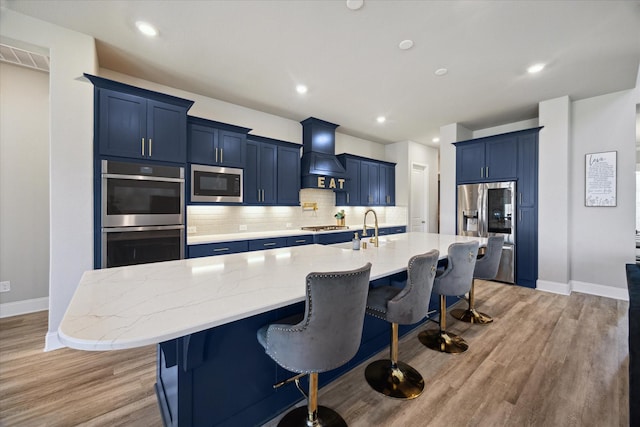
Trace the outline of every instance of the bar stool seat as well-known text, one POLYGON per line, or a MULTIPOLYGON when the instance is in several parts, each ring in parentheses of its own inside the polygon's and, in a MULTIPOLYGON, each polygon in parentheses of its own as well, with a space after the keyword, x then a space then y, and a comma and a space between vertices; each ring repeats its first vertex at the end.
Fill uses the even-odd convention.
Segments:
POLYGON ((497 275, 502 253, 502 248, 504 241, 504 235, 489 236, 487 243, 485 255, 478 255, 474 269, 472 284, 469 292, 468 307, 466 310, 462 309, 455 309, 451 311, 451 315, 457 319, 468 323, 481 324, 488 324, 493 322, 493 318, 487 314, 479 312, 475 309, 475 283, 476 279, 485 280, 493 280, 497 275))
POLYGON ((418 337, 422 344, 431 349, 438 351, 450 353, 460 353, 468 350, 468 345, 464 339, 446 330, 446 296, 461 296, 470 291, 473 278, 473 274, 479 245, 477 241, 454 243, 449 246, 447 257, 448 262, 445 271, 437 271, 433 287, 433 293, 440 295, 440 305, 439 330, 429 330, 421 332, 418 337))
POLYGON ((257 339, 271 358, 285 369, 299 374, 275 386, 277 387, 294 381, 300 390, 299 379, 309 374, 309 391, 307 396, 307 406, 293 409, 282 418, 278 425, 283 427, 294 426, 308 427, 325 426, 346 426, 345 421, 338 413, 329 408, 317 405, 318 383, 318 373, 337 368, 345 364, 356 354, 361 342, 371 265, 369 262, 359 269, 347 271, 320 273, 309 273, 306 278, 306 304, 304 314, 289 317, 274 324, 265 325, 257 331, 257 339))
POLYGON ((414 324, 426 317, 439 254, 436 249, 425 254, 412 257, 409 261, 407 282, 402 289, 389 286, 382 286, 370 290, 367 300, 367 314, 384 320, 391 323, 390 358, 375 361, 368 365, 365 371, 365 377, 369 385, 375 390, 389 397, 401 399, 412 399, 418 397, 424 390, 424 381, 422 375, 415 369, 408 364, 398 360, 398 324, 414 324))

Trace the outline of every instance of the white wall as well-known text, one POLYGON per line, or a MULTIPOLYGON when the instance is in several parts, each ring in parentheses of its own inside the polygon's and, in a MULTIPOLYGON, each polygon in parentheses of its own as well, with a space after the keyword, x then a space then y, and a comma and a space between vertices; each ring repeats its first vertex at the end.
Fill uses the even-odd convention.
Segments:
POLYGON ((473 138, 471 131, 456 123, 440 127, 440 223, 439 227, 440 233, 447 234, 456 234, 456 229, 456 155, 455 147, 452 143, 473 138))
POLYGON ((0 15, 0 36, 22 41, 49 49, 51 60, 50 82, 49 181, 50 204, 49 209, 50 234, 49 289, 49 330, 47 334, 45 348, 50 349, 60 346, 57 336, 57 329, 83 272, 92 268, 93 248, 92 168, 93 114, 93 85, 79 79, 84 72, 95 73, 97 69, 95 44, 92 37, 75 32, 2 8, 0 15))
POLYGON ((567 293, 570 278, 569 259, 570 250, 569 245, 570 236, 569 217, 569 193, 570 185, 569 178, 570 174, 567 166, 570 162, 570 112, 571 106, 569 96, 559 98, 539 103, 539 124, 544 127, 539 134, 539 167, 538 186, 540 198, 538 207, 539 237, 539 274, 538 287, 544 289, 559 286, 567 293))
POLYGON ((619 288, 625 292, 627 287, 624 264, 635 262, 634 218, 635 202, 635 119, 636 97, 635 91, 624 91, 573 102, 571 122, 571 154, 570 229, 571 241, 570 256, 572 289, 589 287, 593 285, 619 288), (617 207, 586 207, 584 202, 585 190, 585 155, 591 152, 617 151, 617 207))
POLYGON ((49 282, 49 73, 0 62, 0 256, 0 281, 11 281, 11 292, 0 294, 0 316, 11 315, 11 305, 5 304, 20 301, 29 301, 33 309, 46 309, 48 305, 49 282))

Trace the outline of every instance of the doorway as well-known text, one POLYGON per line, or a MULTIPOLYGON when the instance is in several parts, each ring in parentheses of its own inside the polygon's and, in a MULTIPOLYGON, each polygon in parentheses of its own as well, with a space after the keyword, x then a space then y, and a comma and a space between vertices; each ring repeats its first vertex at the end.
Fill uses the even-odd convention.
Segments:
POLYGON ((428 166, 417 163, 411 163, 410 190, 410 198, 409 219, 410 231, 417 232, 430 232, 429 227, 427 222, 428 218, 429 182, 428 166))

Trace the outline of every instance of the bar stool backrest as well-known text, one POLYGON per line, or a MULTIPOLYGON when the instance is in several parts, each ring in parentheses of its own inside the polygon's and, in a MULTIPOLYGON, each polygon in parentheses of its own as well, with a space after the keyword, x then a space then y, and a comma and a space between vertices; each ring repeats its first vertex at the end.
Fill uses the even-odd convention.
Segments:
POLYGON ((483 257, 477 259, 473 276, 478 279, 491 280, 495 278, 498 272, 500 262, 502 253, 502 248, 504 241, 504 236, 501 235, 488 237, 487 249, 483 257))
POLYGON ((433 250, 423 254, 414 256, 409 260, 408 267, 408 276, 406 284, 402 290, 392 299, 388 301, 386 317, 388 321, 400 324, 412 324, 418 322, 427 316, 429 302, 431 295, 439 254, 439 250, 433 250))
POLYGON ((267 353, 280 365, 293 372, 306 373, 327 371, 343 365, 355 355, 360 345, 362 333, 369 282, 371 263, 367 264, 361 268, 355 270, 339 272, 317 272, 309 273, 306 278, 306 306, 303 320, 295 325, 279 324, 271 324, 267 331, 267 353))
POLYGON ((470 291, 473 279, 473 274, 479 245, 477 241, 452 243, 448 248, 448 265, 442 274, 438 274, 434 281, 434 292, 441 295, 460 296, 470 291))

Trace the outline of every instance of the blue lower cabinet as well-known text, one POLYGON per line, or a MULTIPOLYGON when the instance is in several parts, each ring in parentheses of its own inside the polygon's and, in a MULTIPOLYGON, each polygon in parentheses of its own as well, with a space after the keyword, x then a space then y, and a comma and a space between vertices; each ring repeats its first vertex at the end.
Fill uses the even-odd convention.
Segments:
POLYGON ((188 247, 188 258, 207 257, 207 256, 224 255, 242 252, 246 252, 249 250, 247 241, 234 241, 232 242, 212 243, 208 244, 190 245, 188 247))
POLYGON ((296 246, 312 244, 314 243, 314 240, 313 235, 309 234, 310 235, 292 236, 287 238, 287 246, 296 246))
POLYGON ((358 230, 351 231, 335 233, 319 234, 315 236, 314 241, 315 243, 324 245, 331 244, 347 242, 352 240, 354 236, 354 233, 358 231, 358 230))
POLYGON ((248 251, 254 251, 261 250, 278 248, 287 246, 287 237, 281 237, 279 238, 262 239, 250 240, 248 242, 248 251))

